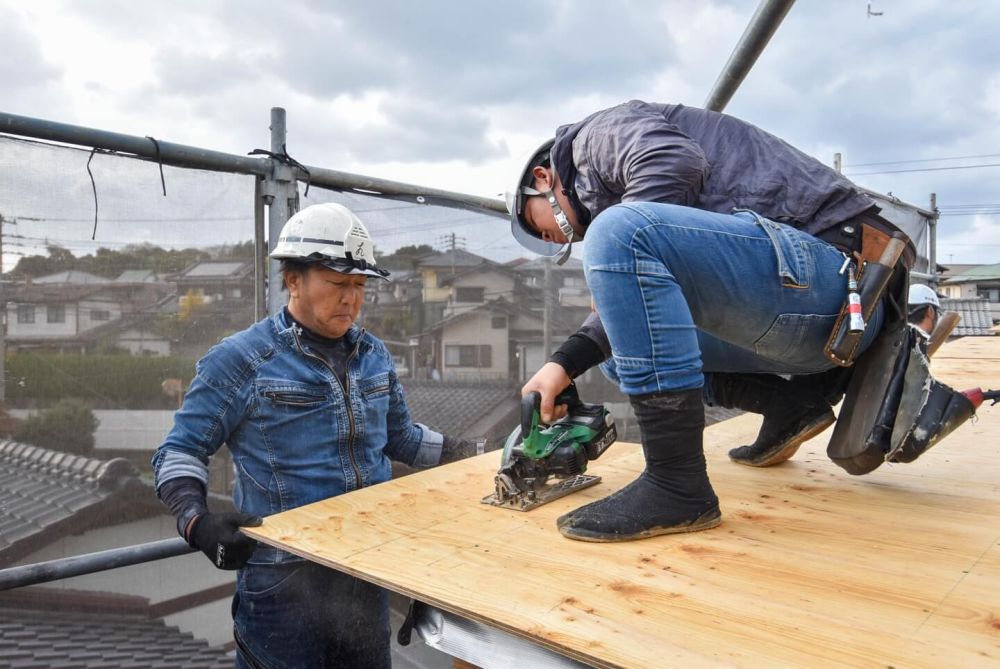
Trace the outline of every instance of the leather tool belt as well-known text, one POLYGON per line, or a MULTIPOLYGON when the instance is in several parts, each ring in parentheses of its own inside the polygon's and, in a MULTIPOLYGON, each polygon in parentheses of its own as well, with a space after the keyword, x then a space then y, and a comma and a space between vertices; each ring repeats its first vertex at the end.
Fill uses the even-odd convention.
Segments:
POLYGON ((909 237, 896 226, 876 213, 878 207, 873 207, 846 221, 815 235, 855 258, 860 267, 864 261, 875 261, 879 259, 892 238, 901 238, 906 242, 900 260, 907 270, 912 270, 916 259, 916 249, 909 237))
MULTIPOLYGON (((902 257, 909 239, 898 231, 891 237, 884 239, 880 236, 869 242, 863 241, 857 281, 863 323, 868 323, 877 305, 883 301, 891 283, 897 294, 903 293, 905 298, 908 270, 902 257), (876 258, 872 256, 876 251, 880 255, 876 258)), ((854 329, 850 327, 850 300, 846 299, 824 348, 826 357, 839 366, 848 367, 854 364, 864 333, 864 327, 854 329)))

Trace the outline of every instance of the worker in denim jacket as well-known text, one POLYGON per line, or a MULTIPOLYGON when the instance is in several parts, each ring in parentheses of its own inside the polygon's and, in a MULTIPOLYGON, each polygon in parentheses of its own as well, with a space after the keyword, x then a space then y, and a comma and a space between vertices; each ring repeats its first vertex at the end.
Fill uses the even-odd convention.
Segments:
MULTIPOLYGON (((562 127, 532 154, 508 199, 513 236, 530 251, 565 260, 573 242, 583 242, 585 275, 597 309, 521 390, 541 392, 543 420, 559 415, 553 399, 577 376, 598 363, 629 398, 641 430, 646 467, 641 476, 621 491, 560 517, 558 527, 567 538, 591 541, 622 541, 716 527, 722 518, 717 498, 708 478, 702 444, 705 402, 764 414, 763 425, 755 443, 731 450, 730 457, 743 465, 768 466, 787 460, 802 442, 833 424, 832 405, 843 392, 846 377, 824 354, 824 345, 847 298, 849 253, 860 248, 861 224, 890 229, 873 200, 846 178, 769 133, 734 117, 698 108, 632 100, 562 127)), ((883 310, 881 303, 871 315, 858 349, 864 351, 882 328, 883 310)))
POLYGON ((382 341, 355 325, 369 279, 386 279, 389 273, 375 266, 372 241, 364 224, 344 206, 330 203, 310 206, 288 220, 271 257, 279 260, 289 298, 287 308, 214 346, 197 364, 196 373, 168 436, 152 458, 157 493, 177 518, 179 533, 221 569, 240 569, 233 604, 238 667, 389 667, 389 628, 387 594, 381 588, 252 540, 238 531, 240 526, 259 525, 263 517, 391 479, 390 458, 416 467, 431 466, 472 454, 471 444, 442 435, 412 421, 390 354, 382 341), (238 512, 212 513, 205 502, 209 459, 224 444, 229 447, 236 472, 234 502, 238 512))

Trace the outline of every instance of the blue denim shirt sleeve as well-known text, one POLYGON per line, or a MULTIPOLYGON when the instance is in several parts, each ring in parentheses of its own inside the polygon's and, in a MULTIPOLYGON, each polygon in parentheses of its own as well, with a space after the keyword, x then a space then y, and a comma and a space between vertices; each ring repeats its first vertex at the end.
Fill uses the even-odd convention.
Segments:
POLYGON ((174 425, 152 459, 156 488, 172 478, 193 477, 208 485, 208 460, 228 438, 244 418, 247 402, 246 389, 249 366, 235 350, 223 343, 210 350, 196 365, 196 374, 187 392, 181 409, 175 414, 174 425))
POLYGON ((404 391, 394 372, 391 376, 390 404, 387 419, 388 441, 385 453, 389 458, 412 466, 432 466, 438 464, 444 436, 423 425, 413 422, 406 403, 404 391))

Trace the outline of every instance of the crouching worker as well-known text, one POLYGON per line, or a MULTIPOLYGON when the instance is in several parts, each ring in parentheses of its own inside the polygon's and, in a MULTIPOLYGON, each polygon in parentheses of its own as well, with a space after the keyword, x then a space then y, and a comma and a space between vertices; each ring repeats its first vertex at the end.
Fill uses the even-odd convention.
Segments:
MULTIPOLYGON (((705 422, 703 400, 764 414, 763 427, 754 444, 730 452, 732 460, 762 467, 788 459, 802 442, 834 422, 831 404, 840 398, 846 377, 824 351, 832 333, 838 334, 848 300, 848 279, 880 248, 904 248, 902 264, 911 266, 914 253, 867 195, 844 177, 776 137, 734 117, 691 107, 630 101, 562 127, 530 157, 508 202, 513 234, 523 246, 542 255, 567 257, 571 242, 583 242, 586 277, 597 311, 521 389, 541 393, 543 420, 552 418, 554 397, 578 375, 599 363, 629 398, 639 424, 646 467, 640 477, 617 493, 560 517, 557 527, 568 538, 590 541, 621 541, 715 527, 722 519, 718 499, 708 477, 702 442, 705 422)), ((875 341, 887 317, 882 299, 873 297, 860 334, 851 329, 851 356, 861 356, 875 341)))
POLYGON ((389 273, 374 264, 373 243, 364 224, 348 208, 331 203, 310 206, 289 219, 271 256, 280 261, 289 304, 282 311, 215 345, 197 364, 196 373, 169 434, 152 458, 158 495, 176 517, 178 530, 191 546, 202 550, 219 569, 240 569, 232 608, 238 667, 390 667, 388 599, 382 588, 248 539, 238 528, 259 525, 263 517, 390 479, 390 458, 412 466, 431 466, 472 454, 469 443, 449 438, 412 421, 390 354, 382 341, 355 325, 368 281, 386 279, 389 273), (234 496, 237 512, 211 513, 205 503, 209 460, 224 443, 229 447, 237 474, 234 496))

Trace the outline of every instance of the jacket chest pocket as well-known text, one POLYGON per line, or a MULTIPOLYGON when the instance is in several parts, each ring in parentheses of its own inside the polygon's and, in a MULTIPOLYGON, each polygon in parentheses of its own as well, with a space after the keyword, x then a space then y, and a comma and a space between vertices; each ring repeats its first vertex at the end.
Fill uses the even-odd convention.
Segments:
POLYGON ((258 383, 257 394, 257 413, 262 429, 270 436, 275 436, 280 429, 293 428, 297 434, 303 435, 322 430, 328 431, 333 420, 333 404, 328 387, 318 385, 289 383, 287 380, 270 382, 258 383))
POLYGON ((361 397, 367 432, 371 434, 381 433, 385 428, 387 417, 390 407, 390 400, 391 386, 388 372, 361 379, 358 385, 361 397))
POLYGON ((371 400, 374 401, 381 397, 388 397, 390 390, 390 379, 388 373, 382 373, 374 376, 362 379, 359 385, 363 398, 367 401, 371 400))
POLYGON ((274 405, 281 406, 304 407, 315 406, 321 404, 326 400, 324 395, 306 391, 298 390, 266 390, 261 393, 262 397, 274 405))

